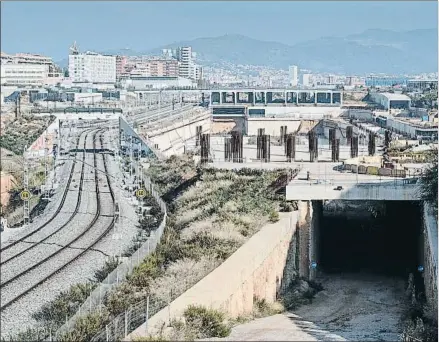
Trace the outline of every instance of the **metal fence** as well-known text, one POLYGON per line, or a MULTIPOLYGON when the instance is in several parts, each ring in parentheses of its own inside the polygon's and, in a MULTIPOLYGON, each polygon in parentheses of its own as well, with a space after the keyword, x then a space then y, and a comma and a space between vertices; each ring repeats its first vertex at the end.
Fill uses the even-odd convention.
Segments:
MULTIPOLYGON (((145 298, 139 301, 117 316, 98 333, 90 341, 95 342, 121 341, 129 334, 146 323, 140 333, 144 336, 148 335, 148 319, 153 316, 163 309, 169 307, 171 303, 217 267, 219 265, 212 262, 199 265, 194 265, 193 270, 189 269, 185 278, 181 273, 179 277, 175 277, 175 281, 165 287, 157 288, 155 290, 160 292, 160 296, 154 295, 149 295, 145 298)), ((169 309, 167 318, 171 321, 170 311, 169 309)))
POLYGON ((143 261, 143 259, 154 251, 159 243, 165 228, 167 215, 166 204, 161 198, 158 192, 156 192, 150 178, 145 176, 145 186, 150 192, 159 205, 164 215, 164 217, 161 223, 155 232, 151 232, 150 236, 132 256, 125 258, 121 264, 108 275, 105 279, 90 295, 75 314, 67 320, 65 324, 58 329, 55 336, 57 336, 73 328, 77 319, 81 316, 98 310, 100 309, 102 301, 105 297, 107 292, 117 286, 126 279, 128 275, 132 273, 133 269, 143 261))

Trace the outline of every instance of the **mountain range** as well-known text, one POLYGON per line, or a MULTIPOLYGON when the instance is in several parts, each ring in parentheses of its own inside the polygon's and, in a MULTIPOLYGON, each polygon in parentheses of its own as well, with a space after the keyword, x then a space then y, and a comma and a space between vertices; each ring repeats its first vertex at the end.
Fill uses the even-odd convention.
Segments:
MULTIPOLYGON (((231 34, 215 37, 200 38, 188 41, 177 42, 146 51, 135 51, 128 49, 103 51, 101 53, 131 55, 151 55, 160 54, 162 49, 183 46, 192 46, 201 65, 208 66, 234 64, 267 66, 277 68, 287 69, 289 65, 298 65, 300 69, 309 69, 315 72, 327 72, 351 74, 366 74, 375 73, 398 74, 414 74, 426 72, 438 72, 438 38, 437 29, 423 29, 401 32, 379 29, 371 29, 358 34, 354 34, 341 37, 324 37, 291 45, 279 42, 258 40, 241 35, 231 34)), ((65 60, 59 64, 66 64, 65 60)))

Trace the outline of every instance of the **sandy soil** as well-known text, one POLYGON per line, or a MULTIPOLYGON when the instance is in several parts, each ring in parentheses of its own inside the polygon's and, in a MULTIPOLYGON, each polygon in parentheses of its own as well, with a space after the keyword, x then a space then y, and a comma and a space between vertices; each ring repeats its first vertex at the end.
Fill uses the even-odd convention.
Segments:
POLYGON ((363 274, 353 274, 351 275, 324 275, 317 280, 324 285, 324 290, 318 293, 312 303, 301 307, 296 311, 255 320, 251 322, 233 328, 231 335, 223 339, 208 339, 218 341, 222 340, 229 341, 397 341, 401 332, 400 319, 405 307, 404 300, 405 281, 399 279, 363 274))

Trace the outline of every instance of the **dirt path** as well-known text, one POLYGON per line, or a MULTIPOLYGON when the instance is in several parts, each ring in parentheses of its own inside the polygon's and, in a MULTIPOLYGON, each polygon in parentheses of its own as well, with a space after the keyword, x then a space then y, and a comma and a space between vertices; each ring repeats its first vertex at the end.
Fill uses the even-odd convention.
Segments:
POLYGON ((364 274, 322 276, 318 280, 324 285, 324 290, 317 294, 312 304, 303 306, 293 313, 282 314, 255 320, 249 323, 238 326, 233 329, 231 335, 224 339, 209 339, 217 341, 224 340, 231 341, 397 341, 401 332, 399 324, 401 316, 404 310, 404 280, 364 274))

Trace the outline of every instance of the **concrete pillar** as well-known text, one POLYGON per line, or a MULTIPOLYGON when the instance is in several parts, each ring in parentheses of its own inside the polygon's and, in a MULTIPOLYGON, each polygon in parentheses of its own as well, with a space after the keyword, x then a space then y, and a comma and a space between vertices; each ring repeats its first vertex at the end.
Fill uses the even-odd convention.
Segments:
POLYGON ((286 107, 287 103, 288 92, 284 92, 284 100, 285 105, 286 107))
POLYGON ((330 104, 333 104, 333 93, 331 90, 330 95, 330 104))
POLYGON ((317 104, 317 96, 318 92, 314 92, 314 104, 317 104))
POLYGON ((267 92, 263 92, 264 96, 264 104, 267 105, 267 92))
POLYGON ((300 104, 299 103, 298 101, 299 93, 300 92, 295 92, 296 94, 296 105, 300 104))
POLYGON ((219 102, 221 105, 223 102, 223 94, 220 90, 219 92, 220 97, 219 102))
POLYGON ((234 96, 233 95, 234 99, 234 104, 236 105, 237 104, 237 100, 238 92, 233 92, 234 96))
POLYGON ((309 279, 312 280, 316 278, 320 263, 319 247, 320 239, 320 227, 322 218, 323 210, 323 201, 319 200, 312 200, 310 208, 311 212, 310 213, 311 217, 310 228, 310 246, 309 250, 310 270, 309 279), (314 262, 318 267, 312 267, 314 262))
POLYGON ((323 201, 298 201, 298 219, 296 228, 296 232, 298 248, 296 250, 298 262, 297 268, 298 275, 306 279, 311 280, 316 277, 320 262, 319 253, 319 233, 323 207, 323 201), (315 262, 316 267, 313 266, 315 262))

